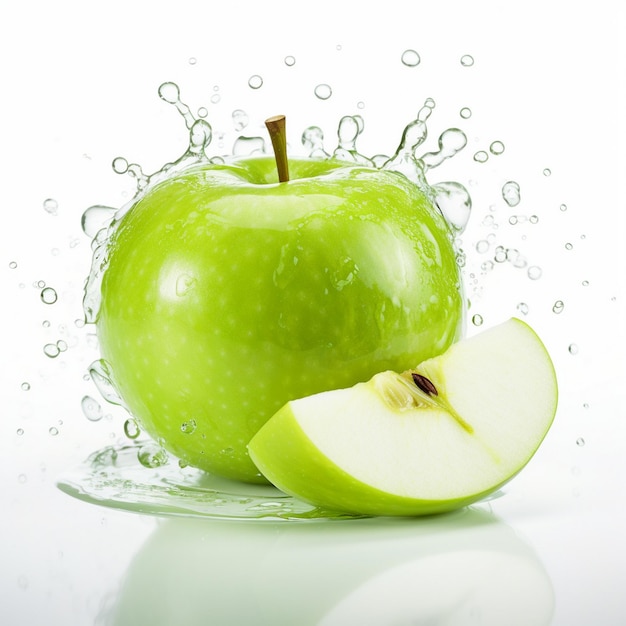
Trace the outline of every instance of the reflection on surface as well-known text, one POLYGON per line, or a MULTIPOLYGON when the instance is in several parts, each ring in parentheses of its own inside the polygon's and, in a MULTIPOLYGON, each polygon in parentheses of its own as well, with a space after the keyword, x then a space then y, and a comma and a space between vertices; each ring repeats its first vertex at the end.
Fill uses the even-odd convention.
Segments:
POLYGON ((187 626, 201 625, 343 626, 360 625, 385 626, 466 625, 479 624, 537 626, 550 623, 555 600, 551 583, 535 553, 510 529, 485 510, 470 508, 448 515, 418 519, 376 518, 308 523, 262 522, 237 523, 191 518, 165 520, 133 560, 114 604, 102 617, 107 626, 183 624, 187 626))

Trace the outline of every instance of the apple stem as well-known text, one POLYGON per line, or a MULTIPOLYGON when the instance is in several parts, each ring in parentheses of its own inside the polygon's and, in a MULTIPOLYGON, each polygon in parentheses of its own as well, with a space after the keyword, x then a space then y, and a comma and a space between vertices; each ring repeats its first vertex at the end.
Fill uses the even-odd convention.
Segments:
POLYGON ((267 119, 265 123, 270 135, 275 157, 278 173, 279 182, 287 182, 289 179, 289 174, 287 154, 286 129, 286 119, 284 115, 277 115, 267 119))

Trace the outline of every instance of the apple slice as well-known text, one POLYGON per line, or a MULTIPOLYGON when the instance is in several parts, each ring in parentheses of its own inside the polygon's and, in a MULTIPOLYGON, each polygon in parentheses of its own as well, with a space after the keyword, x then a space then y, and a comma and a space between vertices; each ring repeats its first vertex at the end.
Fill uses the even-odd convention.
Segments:
POLYGON ((248 445, 251 458, 265 477, 281 490, 320 507, 361 514, 384 515, 421 515, 447 511, 473 503, 502 486, 526 465, 543 440, 553 420, 557 405, 557 381, 552 361, 541 340, 526 323, 515 318, 453 345, 444 353, 402 374, 386 371, 352 387, 317 394, 286 403, 259 431, 248 445))

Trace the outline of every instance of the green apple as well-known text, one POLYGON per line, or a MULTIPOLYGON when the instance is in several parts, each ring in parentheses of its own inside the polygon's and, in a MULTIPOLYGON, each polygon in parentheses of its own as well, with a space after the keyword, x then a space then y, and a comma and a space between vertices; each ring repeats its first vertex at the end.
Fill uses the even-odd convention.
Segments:
POLYGON ((221 164, 197 165, 151 187, 111 228, 96 323, 100 347, 124 404, 150 434, 184 462, 224 477, 251 482, 266 482, 248 456, 247 444, 260 427, 288 400, 357 383, 385 369, 403 369, 442 352, 461 335, 464 321, 464 301, 452 232, 425 192, 399 173, 332 160, 290 159, 290 181, 278 183, 274 158, 262 156, 221 164))
POLYGON ((263 426, 249 444, 250 456, 265 476, 280 489, 316 505, 345 512, 380 515, 419 515, 448 511, 475 502, 502 486, 524 467, 542 442, 553 420, 557 404, 557 380, 550 356, 536 333, 522 321, 514 318, 474 336, 460 341, 441 354, 402 374, 388 370, 350 388, 321 393, 287 403, 263 426))

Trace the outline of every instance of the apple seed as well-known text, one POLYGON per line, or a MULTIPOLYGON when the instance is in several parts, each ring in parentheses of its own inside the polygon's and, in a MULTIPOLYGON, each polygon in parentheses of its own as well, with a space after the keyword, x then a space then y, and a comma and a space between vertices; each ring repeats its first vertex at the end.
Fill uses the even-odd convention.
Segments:
POLYGON ((412 372, 411 375, 414 382, 417 387, 424 392, 429 395, 433 395, 437 396, 438 392, 435 386, 430 379, 418 373, 412 372))

